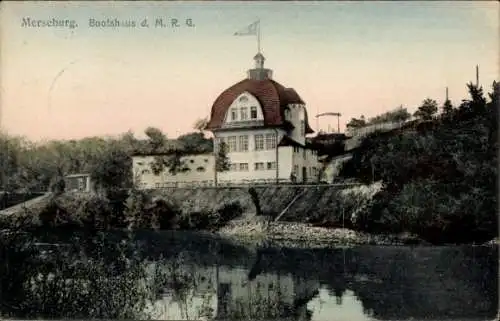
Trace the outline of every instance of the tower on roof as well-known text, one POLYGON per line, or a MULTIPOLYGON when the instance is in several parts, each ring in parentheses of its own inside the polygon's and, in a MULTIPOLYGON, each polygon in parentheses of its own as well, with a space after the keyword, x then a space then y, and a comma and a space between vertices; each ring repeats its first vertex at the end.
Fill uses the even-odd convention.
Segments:
POLYGON ((255 66, 256 69, 263 69, 264 67, 265 58, 262 53, 259 52, 254 56, 255 66))
POLYGON ((262 53, 259 52, 254 56, 255 66, 253 69, 248 70, 248 79, 257 80, 273 79, 272 78, 272 71, 273 70, 264 68, 265 57, 264 57, 262 53))

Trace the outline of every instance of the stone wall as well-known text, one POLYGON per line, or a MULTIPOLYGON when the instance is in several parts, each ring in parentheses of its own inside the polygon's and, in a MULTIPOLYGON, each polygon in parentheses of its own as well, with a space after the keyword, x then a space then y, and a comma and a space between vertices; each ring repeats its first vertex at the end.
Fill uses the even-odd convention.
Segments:
MULTIPOLYGON (((295 186, 291 185, 281 186, 277 185, 271 186, 253 186, 257 196, 262 214, 276 217, 299 195, 280 220, 299 221, 310 213, 326 212, 342 207, 343 202, 350 209, 360 206, 372 197, 374 193, 380 189, 380 183, 372 186, 342 185, 295 186)), ((186 211, 198 211, 215 210, 224 204, 236 201, 243 207, 244 212, 253 214, 257 212, 248 187, 207 187, 203 188, 171 188, 152 190, 154 196, 168 199, 179 205, 186 211)))

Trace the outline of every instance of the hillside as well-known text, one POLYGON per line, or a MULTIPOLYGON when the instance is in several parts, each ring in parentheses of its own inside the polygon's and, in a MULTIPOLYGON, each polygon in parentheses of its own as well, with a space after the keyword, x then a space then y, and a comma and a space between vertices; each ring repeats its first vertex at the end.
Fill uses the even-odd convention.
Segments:
POLYGON ((444 107, 441 115, 435 116, 430 113, 420 121, 412 122, 403 128, 395 131, 382 133, 376 132, 366 137, 353 153, 352 159, 344 165, 340 173, 343 178, 353 178, 365 182, 383 180, 385 189, 377 194, 370 208, 364 214, 359 224, 360 228, 370 231, 407 231, 415 233, 437 242, 457 242, 490 239, 498 235, 497 210, 497 183, 498 120, 499 84, 495 82, 488 99, 483 96, 482 88, 468 84, 470 97, 455 109, 450 105, 444 107))

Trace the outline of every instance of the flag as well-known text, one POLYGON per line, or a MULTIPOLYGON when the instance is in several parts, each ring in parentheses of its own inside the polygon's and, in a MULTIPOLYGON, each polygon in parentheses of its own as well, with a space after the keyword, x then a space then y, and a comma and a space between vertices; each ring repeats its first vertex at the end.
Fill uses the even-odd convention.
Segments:
POLYGON ((260 21, 258 20, 241 30, 234 33, 235 36, 242 36, 253 35, 257 35, 258 31, 258 26, 259 28, 260 21))

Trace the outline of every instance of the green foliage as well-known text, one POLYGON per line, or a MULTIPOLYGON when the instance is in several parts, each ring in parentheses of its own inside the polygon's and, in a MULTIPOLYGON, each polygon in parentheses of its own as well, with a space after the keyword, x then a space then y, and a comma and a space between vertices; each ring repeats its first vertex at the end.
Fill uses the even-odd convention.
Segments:
POLYGON ((84 228, 92 230, 99 230, 108 229, 117 224, 117 220, 111 208, 109 200, 101 196, 95 195, 84 195, 66 196, 62 195, 51 200, 40 212, 38 216, 43 226, 60 227, 67 227, 84 228))
POLYGON ((147 317, 144 313, 148 301, 151 297, 149 289, 153 286, 147 283, 145 263, 131 253, 131 242, 107 242, 99 233, 91 238, 71 239, 71 247, 51 247, 43 257, 34 243, 35 237, 18 238, 13 242, 9 235, 1 234, 0 239, 0 253, 2 257, 0 268, 2 317, 29 319, 67 318, 74 319, 82 318, 103 319, 139 319, 147 317))
POLYGON ((212 211, 193 211, 183 212, 178 220, 179 228, 185 230, 216 230, 226 224, 233 219, 238 217, 244 212, 241 204, 237 201, 224 204, 216 210, 212 211))
POLYGON ((216 163, 216 171, 219 172, 223 172, 229 170, 230 166, 230 161, 227 155, 227 152, 228 148, 226 143, 225 142, 221 142, 218 147, 217 149, 217 153, 215 161, 216 163))
POLYGON ((136 153, 149 154, 162 154, 153 166, 152 170, 159 173, 166 167, 172 172, 176 172, 186 170, 181 161, 182 156, 189 154, 208 153, 213 151, 213 143, 211 139, 205 138, 203 133, 199 132, 183 135, 175 140, 168 140, 164 134, 158 128, 148 127, 145 132, 148 140, 137 140, 131 131, 117 137, 110 137, 106 138, 92 137, 75 140, 33 143, 21 137, 15 137, 0 133, 0 160, 1 168, 5 170, 0 173, 0 190, 16 191, 21 189, 27 191, 52 191, 60 193, 64 191, 63 176, 74 173, 89 173, 97 189, 105 195, 115 194, 122 189, 131 188, 133 184, 133 176, 131 172, 132 162, 131 156, 136 153))
MULTIPOLYGON (((375 133, 366 137, 351 159, 342 169, 340 175, 344 177, 352 177, 365 182, 383 180, 386 189, 375 197, 373 204, 361 215, 357 223, 359 228, 371 230, 396 232, 409 231, 435 242, 458 242, 490 238, 498 234, 496 215, 497 206, 496 183, 498 172, 497 167, 498 131, 497 108, 499 89, 495 81, 489 102, 483 97, 482 89, 469 84, 470 99, 466 100, 458 109, 452 109, 423 126, 417 125, 409 126, 402 130, 390 133, 375 133)), ((432 100, 426 98, 418 115, 424 119, 431 119, 437 107, 432 100)))
POLYGON ((442 107, 442 114, 446 117, 448 117, 452 115, 454 110, 454 108, 450 100, 448 98, 444 103, 442 107))
POLYGON ((407 109, 402 106, 400 106, 400 107, 396 109, 382 114, 369 119, 366 125, 381 124, 379 123, 394 122, 403 122, 407 120, 411 117, 411 115, 407 110, 407 109))
POLYGON ((361 116, 359 119, 353 118, 345 125, 349 129, 355 129, 365 127, 371 125, 379 124, 389 122, 403 122, 409 119, 411 115, 407 110, 407 109, 402 106, 394 110, 386 112, 371 118, 367 122, 364 116, 361 116))
POLYGON ((152 127, 148 127, 145 131, 145 133, 147 136, 149 140, 148 139, 148 144, 151 152, 159 152, 160 149, 164 147, 167 141, 166 135, 164 135, 162 131, 160 129, 152 127))
POLYGON ((149 146, 154 146, 154 148, 142 152, 146 154, 157 154, 154 159, 154 161, 151 165, 151 169, 155 175, 159 175, 165 170, 172 174, 188 171, 190 170, 183 159, 184 156, 196 154, 211 153, 213 150, 213 142, 211 139, 207 139, 202 132, 190 133, 180 136, 174 141, 165 139, 163 134, 157 130, 151 131, 155 134, 150 133, 149 142, 149 146))
POLYGON ((196 120, 193 126, 193 129, 197 130, 201 132, 203 132, 206 128, 208 124, 209 120, 208 117, 204 117, 206 118, 203 118, 196 120))
POLYGON ((358 119, 356 118, 352 118, 346 125, 346 127, 350 129, 354 129, 363 127, 367 125, 367 123, 364 118, 364 116, 362 116, 358 119))
POLYGON ((421 106, 419 106, 417 110, 414 114, 414 116, 426 121, 431 120, 433 119, 438 110, 438 105, 436 101, 432 99, 428 98, 423 101, 421 106))

